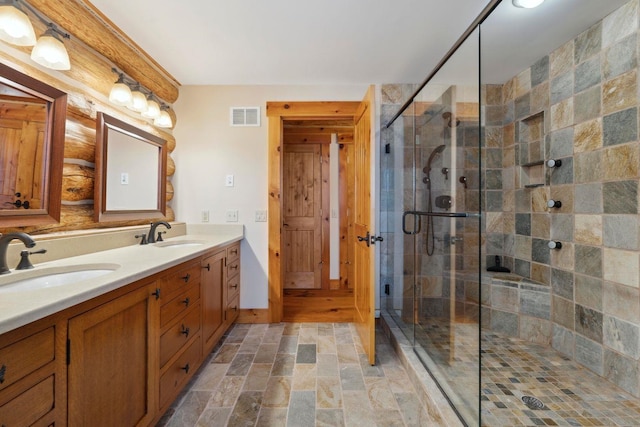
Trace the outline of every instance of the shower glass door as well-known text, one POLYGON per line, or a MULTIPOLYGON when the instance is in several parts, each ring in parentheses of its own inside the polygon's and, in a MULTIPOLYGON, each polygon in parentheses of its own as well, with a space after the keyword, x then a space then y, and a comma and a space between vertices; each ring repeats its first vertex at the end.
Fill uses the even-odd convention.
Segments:
POLYGON ((386 229, 394 238, 388 240, 383 259, 387 276, 381 278, 394 284, 391 295, 383 302, 383 306, 413 343, 414 351, 436 380, 462 420, 469 425, 479 425, 480 293, 480 178, 481 138, 480 127, 481 95, 479 84, 479 31, 475 30, 414 98, 412 103, 389 128, 393 146, 392 155, 384 157, 381 165, 383 200, 387 200, 386 229))

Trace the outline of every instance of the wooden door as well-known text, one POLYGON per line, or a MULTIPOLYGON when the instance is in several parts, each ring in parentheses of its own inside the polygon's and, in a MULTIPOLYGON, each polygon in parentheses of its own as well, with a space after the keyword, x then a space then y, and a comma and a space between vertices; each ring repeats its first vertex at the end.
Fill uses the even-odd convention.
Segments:
POLYGON ((149 287, 145 286, 69 320, 69 335, 68 398, 69 405, 68 426, 141 426, 150 424, 157 409, 153 381, 157 367, 153 360, 158 357, 154 337, 158 333, 153 330, 154 319, 158 317, 158 304, 149 287))
POLYGON ((284 269, 284 289, 319 289, 322 285, 322 246, 321 149, 320 144, 284 144, 283 167, 283 217, 284 269))
POLYGON ((375 232, 371 212, 371 125, 373 121, 374 99, 373 87, 369 88, 354 117, 355 178, 355 208, 354 231, 357 238, 354 250, 354 278, 355 322, 364 349, 371 365, 375 364, 375 301, 373 263, 373 250, 370 237, 375 232))

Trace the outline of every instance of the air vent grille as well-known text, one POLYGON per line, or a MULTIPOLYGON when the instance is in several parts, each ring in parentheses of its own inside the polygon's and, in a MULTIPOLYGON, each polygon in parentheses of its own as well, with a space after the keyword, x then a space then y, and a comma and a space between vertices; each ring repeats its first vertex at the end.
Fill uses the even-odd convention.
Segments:
POLYGON ((260 126, 260 107, 231 107, 230 114, 231 126, 260 126))

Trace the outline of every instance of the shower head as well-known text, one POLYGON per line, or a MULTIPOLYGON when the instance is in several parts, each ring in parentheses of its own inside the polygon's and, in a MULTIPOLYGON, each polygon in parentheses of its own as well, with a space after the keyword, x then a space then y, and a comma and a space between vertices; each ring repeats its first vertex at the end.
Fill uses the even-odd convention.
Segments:
POLYGON ((460 124, 460 120, 456 118, 455 120, 455 124, 452 123, 453 114, 450 112, 446 112, 442 114, 442 118, 445 120, 447 120, 447 125, 449 128, 456 127, 460 124))
POLYGON ((425 174, 429 175, 431 168, 431 164, 436 155, 442 153, 446 147, 443 143, 442 145, 437 146, 431 153, 428 159, 427 164, 423 170, 425 174))

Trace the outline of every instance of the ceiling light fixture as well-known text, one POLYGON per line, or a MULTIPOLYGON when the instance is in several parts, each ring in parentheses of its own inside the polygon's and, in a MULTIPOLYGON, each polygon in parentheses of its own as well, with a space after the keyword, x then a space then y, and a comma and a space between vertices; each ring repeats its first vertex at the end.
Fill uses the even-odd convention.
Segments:
POLYGON ((512 0, 512 4, 516 7, 523 8, 533 8, 537 7, 542 4, 545 0, 512 0))
POLYGON ((111 70, 119 74, 118 80, 115 83, 110 92, 109 99, 115 105, 128 107, 132 102, 132 94, 131 90, 129 86, 125 80, 124 73, 120 73, 114 68, 111 70))
POLYGON ((31 59, 37 63, 45 67, 56 70, 70 70, 70 65, 69 56, 64 44, 63 39, 70 39, 70 35, 59 30, 53 23, 48 23, 48 29, 38 39, 31 53, 31 59))
POLYGON ((163 104, 161 107, 160 115, 154 120, 154 125, 155 125, 162 128, 170 128, 174 125, 173 124, 171 117, 168 112, 169 107, 163 104))
POLYGON ((18 0, 0 0, 0 39, 11 44, 21 46, 32 46, 36 44, 36 36, 31 22, 26 13, 22 11, 18 0))

